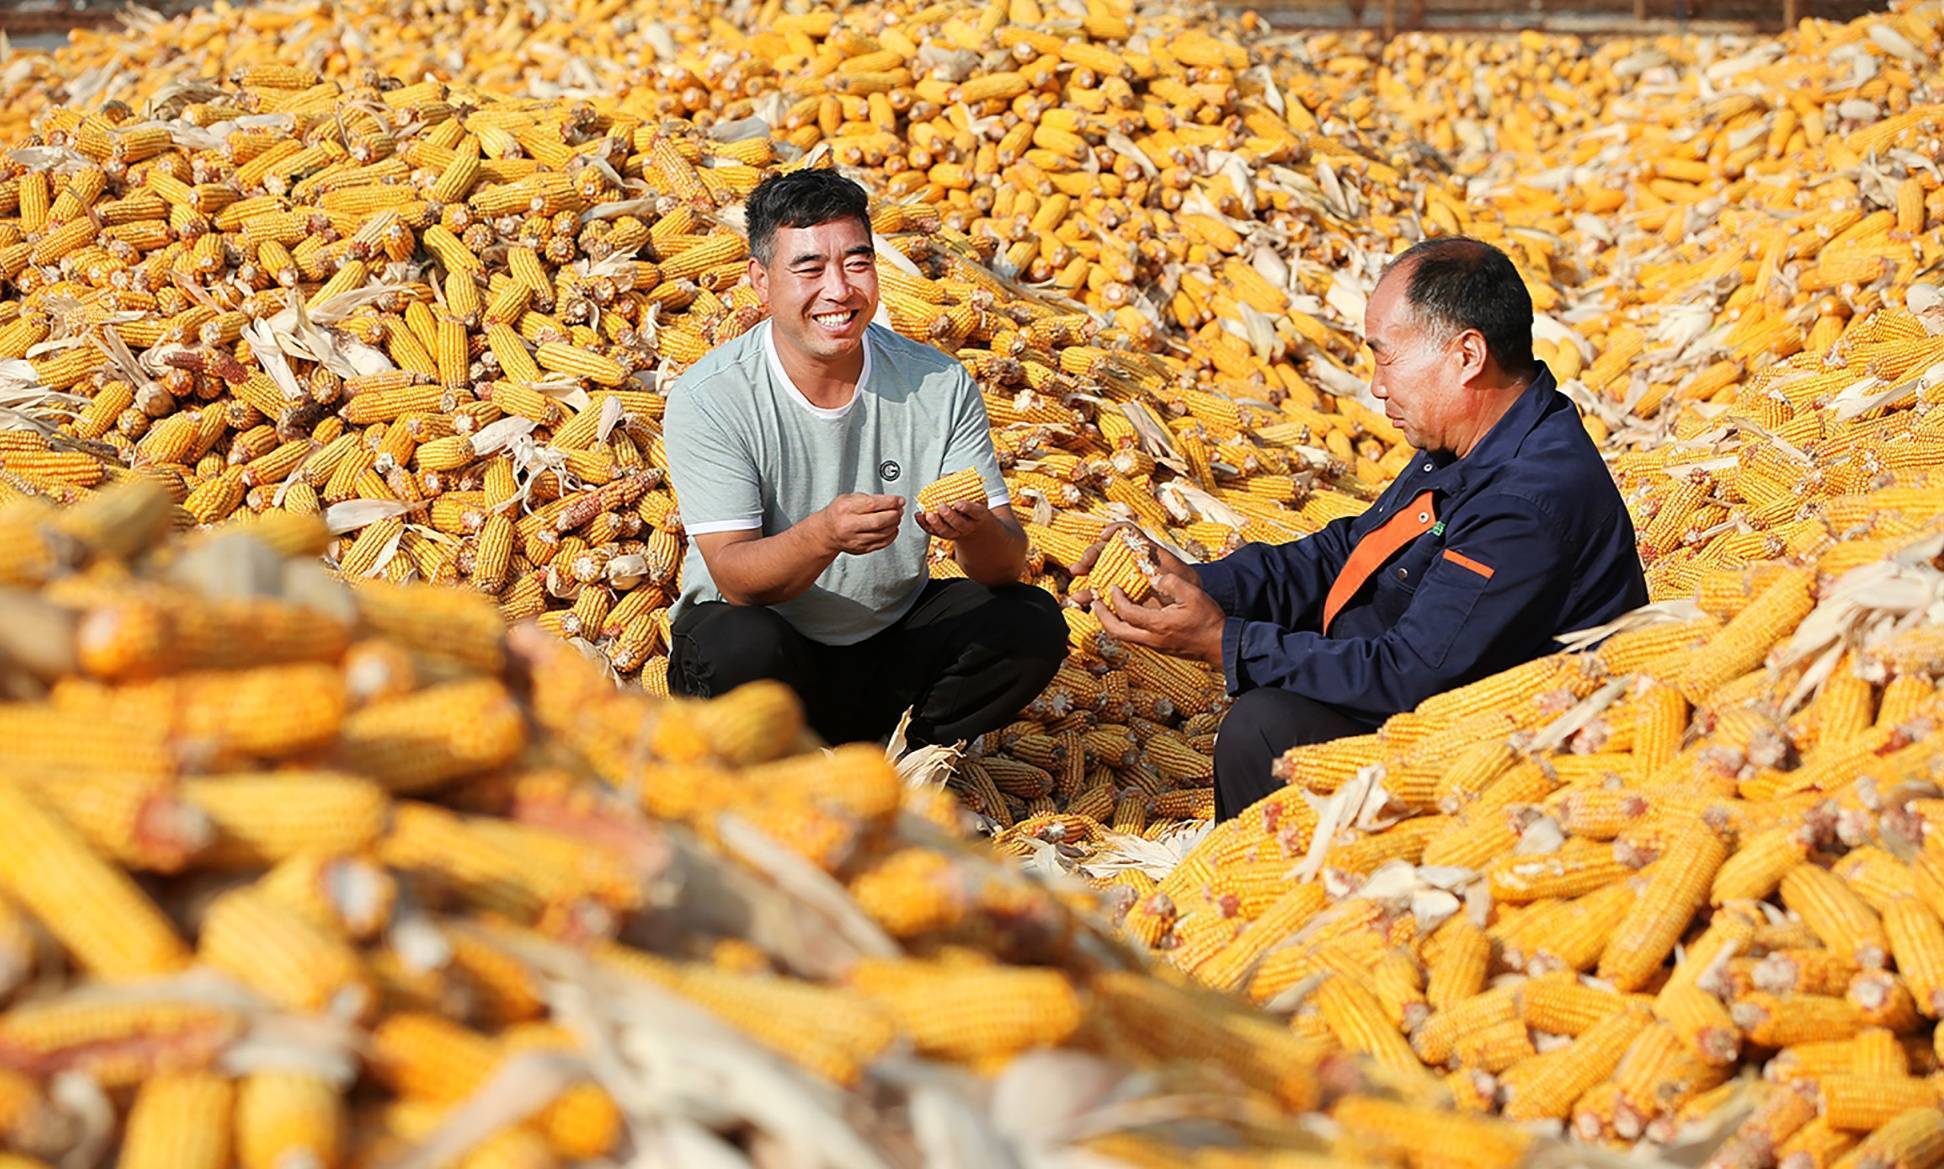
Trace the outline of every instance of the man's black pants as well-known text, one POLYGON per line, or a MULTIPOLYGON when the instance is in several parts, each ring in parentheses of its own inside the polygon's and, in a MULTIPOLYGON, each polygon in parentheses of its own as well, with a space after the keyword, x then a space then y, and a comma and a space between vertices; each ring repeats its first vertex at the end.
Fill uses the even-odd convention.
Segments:
POLYGON ((1215 745, 1216 814, 1219 821, 1229 819, 1256 801, 1285 786, 1270 773, 1272 765, 1289 748, 1369 733, 1374 727, 1333 706, 1285 690, 1257 689, 1244 692, 1236 699, 1219 728, 1215 745))
POLYGON ((669 683, 674 692, 700 698, 718 695, 757 679, 785 681, 803 700, 809 724, 829 743, 885 739, 907 707, 914 709, 906 740, 913 746, 964 740, 1004 725, 1045 688, 1067 653, 1068 631, 1055 600, 1042 589, 1020 584, 989 588, 964 578, 930 581, 910 611, 892 626, 857 644, 838 646, 811 641, 770 608, 709 602, 687 608, 672 627, 669 683))

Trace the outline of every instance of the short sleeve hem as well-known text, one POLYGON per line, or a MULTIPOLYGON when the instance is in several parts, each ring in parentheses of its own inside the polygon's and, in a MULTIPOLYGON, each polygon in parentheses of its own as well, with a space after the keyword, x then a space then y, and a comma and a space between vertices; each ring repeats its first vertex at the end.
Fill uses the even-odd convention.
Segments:
POLYGON ((682 529, 690 535, 702 535, 761 529, 762 523, 762 516, 752 516, 732 519, 697 523, 685 522, 682 529))

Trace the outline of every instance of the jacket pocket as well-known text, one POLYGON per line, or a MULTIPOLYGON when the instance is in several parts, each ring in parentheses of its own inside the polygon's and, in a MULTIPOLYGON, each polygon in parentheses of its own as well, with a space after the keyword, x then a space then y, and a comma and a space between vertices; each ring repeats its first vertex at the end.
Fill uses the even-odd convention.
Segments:
POLYGON ((1435 612, 1426 614, 1429 620, 1414 623, 1416 652, 1430 668, 1436 669, 1443 666, 1452 648, 1458 641, 1489 582, 1489 575, 1454 565, 1444 565, 1435 588, 1426 591, 1414 600, 1430 603, 1435 612))

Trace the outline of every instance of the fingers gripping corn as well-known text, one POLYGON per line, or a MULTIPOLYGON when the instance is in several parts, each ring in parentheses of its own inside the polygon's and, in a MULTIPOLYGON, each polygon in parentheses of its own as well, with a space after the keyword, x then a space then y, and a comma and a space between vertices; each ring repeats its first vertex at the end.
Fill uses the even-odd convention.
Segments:
POLYGON ((1088 577, 1090 587, 1110 606, 1118 603, 1114 590, 1118 589, 1130 602, 1139 603, 1152 593, 1154 578, 1158 571, 1147 543, 1139 537, 1122 531, 1105 543, 1088 577))

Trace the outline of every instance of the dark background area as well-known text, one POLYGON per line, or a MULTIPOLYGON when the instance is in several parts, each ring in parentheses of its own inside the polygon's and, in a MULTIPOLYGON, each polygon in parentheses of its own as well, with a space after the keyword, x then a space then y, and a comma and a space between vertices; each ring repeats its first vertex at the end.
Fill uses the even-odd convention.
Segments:
POLYGON ((1310 27, 1360 27, 1386 33, 1417 28, 1436 30, 1509 31, 1531 28, 1544 31, 1593 35, 1680 32, 1778 32, 1804 18, 1819 18, 1845 21, 1885 5, 1867 0, 1360 0, 1262 0, 1258 3, 1229 5, 1237 11, 1252 7, 1281 31, 1310 27))
MULTIPOLYGON (((1776 32, 1805 17, 1846 20, 1884 5, 1868 0, 1261 0, 1257 3, 1226 5, 1233 10, 1255 9, 1281 31, 1309 28, 1362 28, 1385 33, 1419 28, 1435 30, 1512 31, 1527 28, 1592 35, 1691 31, 1776 32)), ((0 0, 0 27, 16 45, 45 47, 59 43, 71 27, 114 24, 126 0, 0 0)), ((167 14, 195 6, 188 0, 155 0, 146 6, 167 14)))

